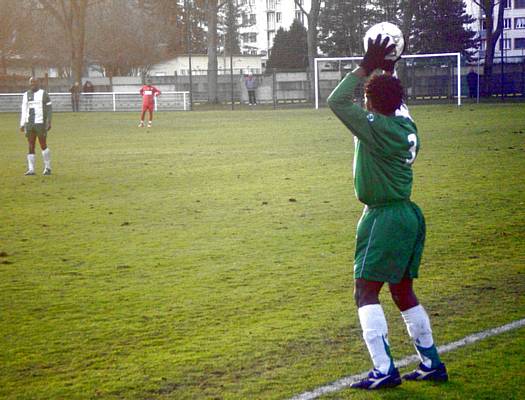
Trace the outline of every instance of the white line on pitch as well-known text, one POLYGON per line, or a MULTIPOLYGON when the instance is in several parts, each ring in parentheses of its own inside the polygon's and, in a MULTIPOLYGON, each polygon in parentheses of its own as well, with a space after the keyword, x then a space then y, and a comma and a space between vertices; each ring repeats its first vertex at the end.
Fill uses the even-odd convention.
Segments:
MULTIPOLYGON (((445 353, 492 336, 525 326, 525 318, 499 327, 494 328, 480 332, 467 336, 462 339, 438 347, 438 353, 445 353)), ((293 397, 291 400, 312 400, 317 398, 322 395, 339 391, 350 386, 350 384, 367 376, 369 372, 363 372, 363 373, 342 378, 336 381, 293 397)), ((395 362, 395 365, 402 368, 419 361, 419 357, 416 355, 412 355, 395 362)))

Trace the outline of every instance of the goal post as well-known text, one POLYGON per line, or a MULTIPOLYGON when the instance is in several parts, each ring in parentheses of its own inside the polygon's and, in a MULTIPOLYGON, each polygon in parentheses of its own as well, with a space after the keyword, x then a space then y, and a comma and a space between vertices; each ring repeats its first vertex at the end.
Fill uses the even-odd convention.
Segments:
MULTIPOLYGON (((457 106, 461 106, 462 88, 461 55, 458 51, 454 53, 447 53, 403 55, 396 65, 396 69, 403 84, 407 93, 408 102, 439 102, 456 100, 457 106)), ((314 60, 315 109, 318 109, 345 74, 355 68, 363 57, 319 57, 314 60)))

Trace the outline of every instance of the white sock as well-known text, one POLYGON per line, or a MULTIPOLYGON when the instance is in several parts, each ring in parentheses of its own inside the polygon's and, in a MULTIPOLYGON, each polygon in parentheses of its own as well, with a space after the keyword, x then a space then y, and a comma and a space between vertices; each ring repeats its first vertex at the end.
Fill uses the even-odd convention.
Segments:
POLYGON ((373 362, 374 368, 387 375, 393 367, 393 360, 390 354, 390 350, 388 342, 388 331, 387 322, 382 308, 380 304, 372 304, 358 308, 358 314, 363 332, 363 336, 373 362))
POLYGON ((422 305, 418 305, 402 312, 401 313, 406 325, 409 335, 413 341, 422 363, 427 367, 435 367, 441 363, 438 353, 433 340, 431 327, 429 317, 422 305))
POLYGON ((51 169, 51 153, 49 148, 46 148, 46 149, 42 151, 43 161, 44 159, 44 164, 45 168, 50 169, 51 169))
POLYGON ((35 163, 35 154, 27 154, 27 157, 28 171, 34 171, 35 163))

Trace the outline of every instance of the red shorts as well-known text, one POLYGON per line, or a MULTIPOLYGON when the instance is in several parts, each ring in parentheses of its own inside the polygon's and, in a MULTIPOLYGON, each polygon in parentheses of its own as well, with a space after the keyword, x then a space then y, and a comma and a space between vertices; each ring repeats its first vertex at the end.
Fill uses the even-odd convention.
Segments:
POLYGON ((151 104, 143 104, 142 109, 143 112, 148 111, 149 111, 153 112, 154 110, 154 103, 149 103, 151 104))

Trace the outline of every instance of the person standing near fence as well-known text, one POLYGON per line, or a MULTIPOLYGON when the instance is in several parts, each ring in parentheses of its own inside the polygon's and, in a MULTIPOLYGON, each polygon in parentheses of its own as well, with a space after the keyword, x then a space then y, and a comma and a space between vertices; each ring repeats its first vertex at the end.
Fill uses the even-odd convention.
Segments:
POLYGON ((473 68, 470 68, 469 72, 466 77, 469 90, 469 97, 472 98, 477 98, 478 94, 478 75, 474 70, 473 68))
POLYGON ((70 89, 71 97, 72 108, 73 112, 77 112, 79 111, 80 97, 81 88, 79 82, 75 82, 71 87, 70 89))
POLYGON ((94 87, 91 81, 87 80, 84 84, 82 88, 82 92, 88 94, 85 96, 86 102, 86 110, 89 111, 91 110, 92 98, 92 94, 90 94, 94 92, 94 87))
POLYGON ((245 77, 245 85, 248 93, 249 101, 249 105, 255 105, 257 104, 256 99, 256 91, 258 84, 257 80, 251 73, 245 77))
POLYGON ((47 146, 47 132, 51 129, 52 109, 52 103, 47 92, 39 87, 39 83, 37 79, 33 77, 29 79, 30 89, 24 93, 21 108, 20 131, 25 133, 29 147, 27 158, 28 169, 25 175, 35 175, 35 149, 36 139, 38 136, 44 162, 44 168, 43 175, 51 175, 51 154, 50 150, 47 146))
POLYGON ((151 80, 147 80, 145 85, 140 89, 140 94, 143 100, 141 118, 140 122, 138 126, 140 127, 144 127, 144 119, 146 111, 148 111, 149 115, 148 127, 152 127, 153 114, 155 106, 155 98, 161 94, 161 91, 151 84, 151 80))

